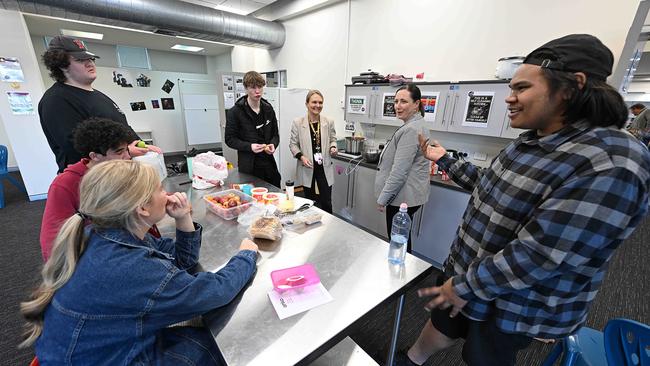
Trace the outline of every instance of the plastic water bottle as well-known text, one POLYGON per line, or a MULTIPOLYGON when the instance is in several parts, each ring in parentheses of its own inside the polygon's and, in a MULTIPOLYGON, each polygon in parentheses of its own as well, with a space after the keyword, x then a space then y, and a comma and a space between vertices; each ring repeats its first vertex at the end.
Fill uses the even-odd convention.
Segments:
POLYGON ((406 203, 402 203, 400 206, 399 212, 393 217, 391 231, 391 237, 388 255, 388 261, 395 264, 400 264, 404 262, 407 247, 407 243, 411 227, 411 220, 407 212, 408 207, 406 203))

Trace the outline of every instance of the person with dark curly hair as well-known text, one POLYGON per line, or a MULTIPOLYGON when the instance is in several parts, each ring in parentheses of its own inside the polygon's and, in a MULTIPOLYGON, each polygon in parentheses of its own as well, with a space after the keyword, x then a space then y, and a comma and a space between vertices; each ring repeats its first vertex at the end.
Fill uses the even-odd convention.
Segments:
POLYGON ((74 149, 72 138, 72 132, 80 122, 91 117, 107 118, 121 124, 127 128, 130 134, 128 152, 133 156, 143 155, 149 150, 159 153, 163 152, 157 147, 150 145, 146 148, 139 148, 134 145, 140 140, 138 136, 128 124, 125 115, 115 102, 101 92, 93 88, 92 84, 97 77, 95 60, 98 56, 88 51, 82 41, 64 36, 56 36, 50 42, 48 48, 41 58, 55 82, 44 94, 39 103, 38 108, 42 129, 56 158, 59 173, 63 172, 66 167, 79 161, 82 157, 80 153, 74 149))
POLYGON ((129 160, 128 145, 132 139, 132 131, 125 125, 108 119, 92 117, 80 123, 73 132, 74 148, 83 156, 77 163, 69 165, 62 173, 57 176, 49 187, 47 199, 42 221, 40 236, 40 240, 44 261, 48 259, 52 248, 52 244, 63 222, 76 213, 80 203, 79 188, 81 180, 85 173, 94 166, 102 162, 116 159, 129 160))

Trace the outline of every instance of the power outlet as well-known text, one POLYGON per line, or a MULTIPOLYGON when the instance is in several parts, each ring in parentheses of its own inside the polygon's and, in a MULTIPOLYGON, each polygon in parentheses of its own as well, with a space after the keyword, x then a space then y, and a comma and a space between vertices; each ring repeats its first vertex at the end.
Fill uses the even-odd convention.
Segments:
POLYGON ((475 152, 473 155, 473 159, 475 160, 482 161, 486 161, 487 159, 487 154, 479 152, 475 152))

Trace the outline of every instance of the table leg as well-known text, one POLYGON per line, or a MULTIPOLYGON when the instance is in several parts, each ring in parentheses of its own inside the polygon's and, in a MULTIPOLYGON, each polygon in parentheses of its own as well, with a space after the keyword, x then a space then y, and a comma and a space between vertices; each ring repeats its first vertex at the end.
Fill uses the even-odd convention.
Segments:
POLYGON ((393 328, 392 335, 389 352, 386 365, 391 366, 393 365, 394 357, 397 345, 401 315, 405 299, 405 295, 401 295, 397 301, 396 311, 395 315, 393 328))

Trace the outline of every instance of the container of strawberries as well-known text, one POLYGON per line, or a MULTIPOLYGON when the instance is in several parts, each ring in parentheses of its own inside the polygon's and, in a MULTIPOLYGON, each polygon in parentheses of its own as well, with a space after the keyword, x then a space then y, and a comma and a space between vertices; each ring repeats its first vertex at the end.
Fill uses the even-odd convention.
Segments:
POLYGON ((211 211, 220 217, 226 220, 231 220, 239 216, 243 212, 247 210, 255 201, 252 197, 236 189, 230 189, 202 196, 206 203, 206 207, 211 211))

